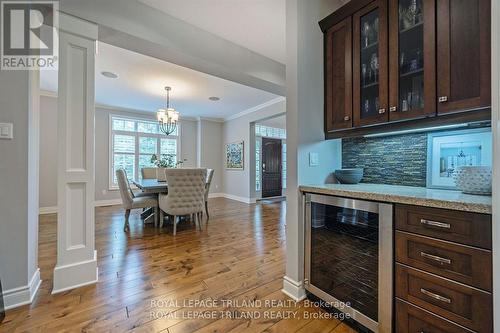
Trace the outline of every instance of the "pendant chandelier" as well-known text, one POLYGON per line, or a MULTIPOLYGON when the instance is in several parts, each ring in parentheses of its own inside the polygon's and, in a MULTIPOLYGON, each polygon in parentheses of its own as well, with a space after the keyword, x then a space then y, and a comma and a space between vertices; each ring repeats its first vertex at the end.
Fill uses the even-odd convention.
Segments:
POLYGON ((170 135, 176 131, 177 125, 179 118, 179 113, 174 108, 170 108, 170 101, 169 94, 172 88, 167 86, 165 89, 167 92, 166 105, 166 109, 158 109, 157 114, 157 118, 159 123, 159 127, 162 132, 167 135, 170 135))

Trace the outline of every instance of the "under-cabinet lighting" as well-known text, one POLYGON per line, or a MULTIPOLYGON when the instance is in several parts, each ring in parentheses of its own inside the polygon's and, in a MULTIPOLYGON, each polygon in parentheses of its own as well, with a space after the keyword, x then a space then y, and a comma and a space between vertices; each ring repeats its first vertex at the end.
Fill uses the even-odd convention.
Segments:
POLYGON ((448 125, 420 128, 404 130, 389 132, 370 134, 365 135, 362 137, 369 138, 379 137, 392 136, 406 134, 410 134, 426 132, 437 131, 452 129, 460 128, 475 127, 473 128, 479 127, 483 127, 490 126, 491 123, 488 121, 485 122, 467 123, 448 125))

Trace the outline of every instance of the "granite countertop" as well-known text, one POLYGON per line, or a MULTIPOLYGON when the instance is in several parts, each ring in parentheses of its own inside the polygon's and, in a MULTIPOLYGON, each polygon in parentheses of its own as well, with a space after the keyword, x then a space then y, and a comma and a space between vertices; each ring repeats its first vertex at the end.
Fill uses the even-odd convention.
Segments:
POLYGON ((492 202, 491 196, 469 195, 458 191, 430 189, 419 187, 402 186, 360 183, 355 185, 345 184, 302 185, 298 188, 303 192, 331 195, 375 201, 406 204, 455 210, 489 214, 492 214, 492 202))

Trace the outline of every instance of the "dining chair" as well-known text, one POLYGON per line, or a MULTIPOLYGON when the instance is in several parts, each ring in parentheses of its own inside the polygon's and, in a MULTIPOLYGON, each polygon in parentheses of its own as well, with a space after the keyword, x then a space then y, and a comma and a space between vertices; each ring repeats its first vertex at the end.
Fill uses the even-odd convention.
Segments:
POLYGON ((173 216, 173 235, 176 236, 177 226, 177 217, 182 216, 193 216, 195 221, 198 225, 199 230, 201 230, 201 216, 204 208, 205 188, 207 173, 207 169, 178 169, 172 168, 165 171, 168 188, 168 194, 159 194, 160 220, 160 226, 163 226, 163 213, 173 216))
POLYGON ((156 179, 157 177, 157 168, 155 167, 145 167, 141 169, 142 180, 143 179, 156 179))
POLYGON ((211 184, 214 174, 214 169, 207 169, 207 177, 205 187, 204 199, 205 201, 205 210, 207 217, 207 224, 209 219, 208 204, 208 198, 211 184))
POLYGON ((154 207, 155 209, 155 225, 159 224, 158 223, 158 197, 149 195, 140 196, 136 196, 130 187, 130 184, 127 177, 125 169, 118 169, 116 172, 117 179, 123 206, 125 210, 125 217, 124 230, 125 232, 130 230, 129 223, 129 219, 130 213, 132 209, 136 209, 154 207))

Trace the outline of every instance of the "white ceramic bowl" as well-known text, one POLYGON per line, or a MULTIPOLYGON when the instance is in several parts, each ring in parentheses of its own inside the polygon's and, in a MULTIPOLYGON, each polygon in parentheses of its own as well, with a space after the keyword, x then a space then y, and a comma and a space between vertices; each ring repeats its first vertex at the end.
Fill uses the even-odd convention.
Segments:
POLYGON ((454 178, 456 186, 460 190, 464 193, 471 194, 486 195, 490 195, 492 190, 492 168, 487 166, 460 166, 454 174, 454 178))

